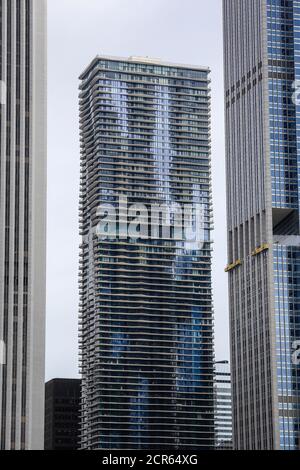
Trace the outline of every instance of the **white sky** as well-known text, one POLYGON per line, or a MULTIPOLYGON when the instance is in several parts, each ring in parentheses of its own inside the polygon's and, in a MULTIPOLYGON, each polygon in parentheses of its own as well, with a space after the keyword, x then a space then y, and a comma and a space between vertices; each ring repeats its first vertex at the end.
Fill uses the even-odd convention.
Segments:
POLYGON ((225 189, 223 81, 222 18, 222 0, 48 0, 49 50, 49 75, 48 90, 49 94, 48 177, 48 274, 47 297, 47 343, 46 378, 63 377, 76 377, 78 373, 77 338, 78 288, 77 280, 79 243, 78 230, 79 155, 78 118, 78 76, 97 54, 124 56, 148 56, 174 62, 196 64, 210 67, 212 71, 212 150, 215 230, 214 235, 214 300, 216 324, 216 359, 220 360, 229 358, 228 333, 227 278, 224 272, 227 258, 226 253, 225 189))

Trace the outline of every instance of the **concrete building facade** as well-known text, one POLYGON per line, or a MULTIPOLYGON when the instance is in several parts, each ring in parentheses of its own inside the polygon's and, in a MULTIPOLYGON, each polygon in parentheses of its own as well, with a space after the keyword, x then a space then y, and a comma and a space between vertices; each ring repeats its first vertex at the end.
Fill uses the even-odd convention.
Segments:
POLYGON ((5 362, 0 367, 0 449, 43 449, 44 410, 45 318, 46 215, 46 0, 0 0, 0 76, 1 82, 0 141, 0 340, 5 353, 5 362))

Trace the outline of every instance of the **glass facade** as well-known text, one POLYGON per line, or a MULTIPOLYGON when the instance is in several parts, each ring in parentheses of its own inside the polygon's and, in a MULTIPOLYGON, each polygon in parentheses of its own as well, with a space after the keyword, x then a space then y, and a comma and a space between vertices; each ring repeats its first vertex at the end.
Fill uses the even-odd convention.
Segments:
POLYGON ((280 445, 282 449, 291 450, 299 450, 300 414, 300 369, 298 364, 292 362, 293 354, 293 346, 300 337, 300 248, 291 246, 282 246, 278 245, 274 249, 275 294, 276 328, 276 349, 279 409, 280 439, 280 445))
POLYGON ((256 450, 267 449, 300 450, 300 411, 299 364, 296 355, 299 344, 300 305, 298 301, 300 284, 299 274, 300 234, 299 226, 300 130, 299 86, 300 72, 300 2, 296 0, 224 0, 225 76, 226 92, 228 229, 228 246, 231 338, 234 440, 234 448, 256 450))
POLYGON ((300 448, 300 367, 292 362, 294 345, 300 338, 300 263, 299 201, 300 173, 300 108, 293 99, 294 81, 300 79, 300 1, 290 1, 268 0, 267 9, 268 35, 269 81, 270 151, 272 193, 273 227, 275 242, 273 252, 274 262, 276 344, 277 380, 279 415, 280 449, 295 450, 300 448))
POLYGON ((82 378, 82 428, 81 445, 83 449, 189 449, 214 448, 213 390, 214 359, 213 346, 213 319, 211 281, 211 249, 210 126, 209 70, 165 64, 131 58, 127 60, 97 57, 81 76, 80 97, 81 163, 80 229, 82 237, 80 271, 80 343, 82 378), (116 233, 100 239, 95 232, 98 205, 112 205, 121 216, 118 204, 119 198, 126 198, 128 205, 141 204, 149 210, 151 205, 171 207, 175 204, 200 204, 203 208, 203 244, 199 245, 161 233, 157 222, 157 235, 139 239, 131 237, 118 222, 116 233))

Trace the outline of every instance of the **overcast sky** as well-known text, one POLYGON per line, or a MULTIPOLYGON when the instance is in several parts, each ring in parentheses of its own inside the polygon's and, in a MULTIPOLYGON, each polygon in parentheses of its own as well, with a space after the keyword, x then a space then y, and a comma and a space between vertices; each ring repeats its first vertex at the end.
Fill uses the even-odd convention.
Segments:
POLYGON ((215 231, 214 236, 214 299, 216 326, 216 358, 220 360, 229 358, 227 280, 224 270, 226 263, 225 181, 224 142, 222 19, 222 0, 48 0, 49 91, 48 200, 48 274, 47 297, 47 348, 46 373, 47 379, 58 377, 76 377, 78 373, 77 335, 78 295, 78 203, 79 181, 78 94, 78 76, 97 54, 124 56, 148 56, 174 62, 208 66, 212 69, 212 151, 215 231))

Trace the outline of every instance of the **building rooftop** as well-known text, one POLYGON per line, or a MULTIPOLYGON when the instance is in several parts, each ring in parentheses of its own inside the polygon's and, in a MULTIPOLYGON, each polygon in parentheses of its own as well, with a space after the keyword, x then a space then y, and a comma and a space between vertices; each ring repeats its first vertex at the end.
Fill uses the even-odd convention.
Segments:
POLYGON ((167 67, 172 67, 177 68, 188 69, 197 71, 201 71, 210 72, 210 68, 196 65, 184 64, 169 62, 157 58, 143 57, 135 56, 131 56, 127 58, 123 57, 103 55, 97 55, 86 68, 82 73, 79 78, 82 79, 87 72, 94 67, 96 63, 100 60, 114 61, 130 63, 136 64, 155 65, 167 67))

